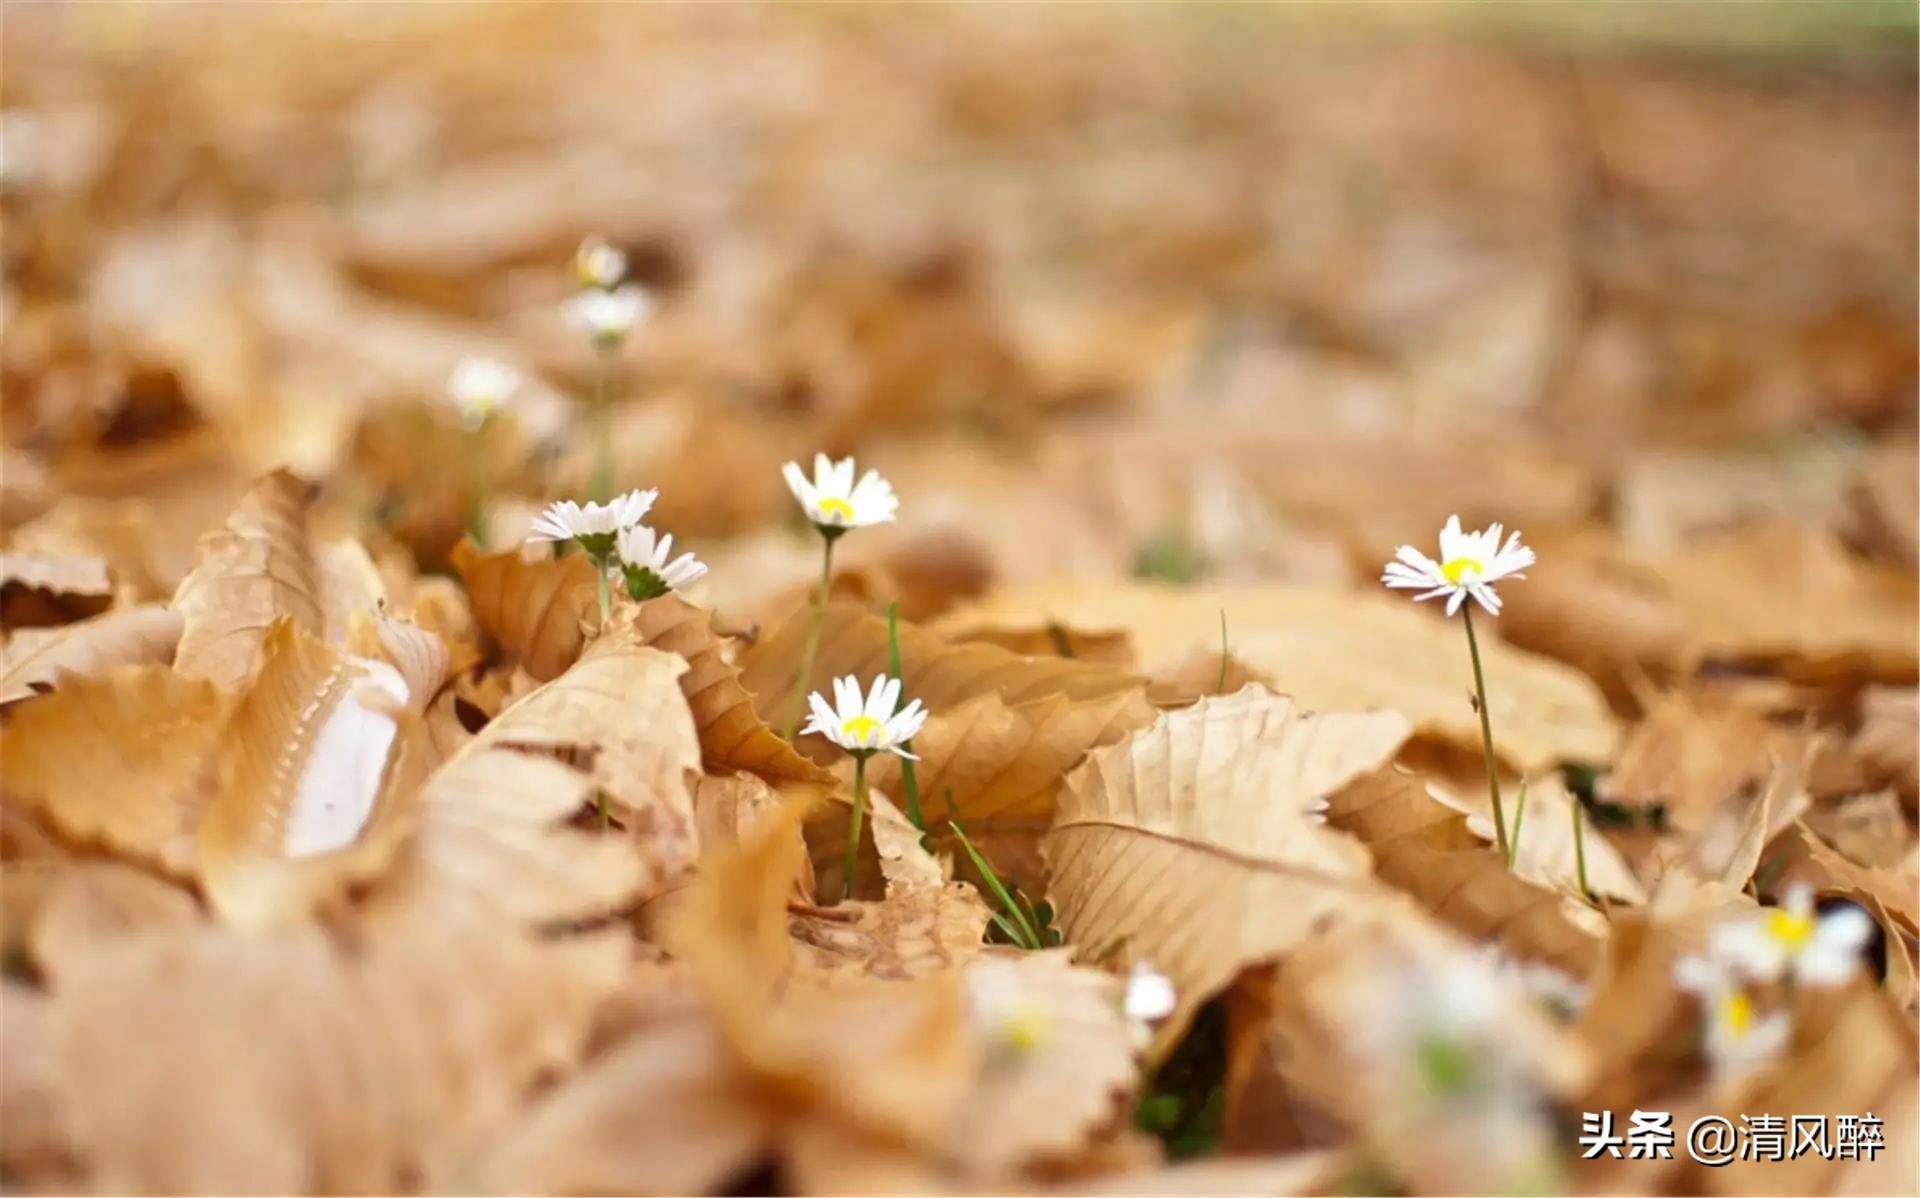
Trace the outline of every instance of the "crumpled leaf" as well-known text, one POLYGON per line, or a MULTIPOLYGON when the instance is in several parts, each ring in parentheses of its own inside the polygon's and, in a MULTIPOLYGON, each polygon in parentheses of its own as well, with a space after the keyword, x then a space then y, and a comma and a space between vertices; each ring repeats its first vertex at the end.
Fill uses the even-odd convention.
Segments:
POLYGON ((97 842, 182 876, 191 872, 195 858, 193 836, 212 786, 211 758, 223 735, 232 701, 208 681, 185 677, 161 665, 120 666, 96 678, 70 678, 53 694, 18 707, 5 729, 7 791, 27 808, 41 813, 68 837, 84 842, 97 842))
POLYGON ((622 604, 622 613, 631 612, 630 618, 640 643, 678 655, 689 664, 680 681, 699 731, 704 761, 709 769, 748 770, 767 778, 824 783, 832 776, 775 733, 754 707, 755 699, 742 684, 741 673, 723 654, 723 639, 712 629, 713 614, 669 594, 635 605, 622 604))
POLYGON ((482 631, 539 681, 551 681, 577 660, 585 643, 587 622, 597 625, 598 613, 593 567, 583 554, 528 560, 517 551, 483 554, 467 539, 455 546, 450 557, 466 588, 475 620, 482 631))
MULTIPOLYGON (((1441 921, 1468 935, 1496 939, 1515 955, 1548 962, 1578 977, 1587 975, 1597 959, 1605 924, 1590 909, 1509 872, 1497 849, 1469 831, 1465 817, 1432 798, 1419 777, 1388 768, 1371 772, 1332 794, 1327 803, 1326 823, 1358 838, 1372 854, 1375 874, 1407 893, 1441 921)), ((1522 830, 1524 839, 1537 817, 1531 799, 1522 830)))
POLYGON ((145 605, 118 609, 57 628, 16 630, 0 648, 0 704, 7 704, 57 687, 63 675, 97 676, 112 666, 170 662, 181 634, 183 620, 179 614, 161 605, 145 605))
POLYGON ((315 488, 283 470, 264 476, 249 489, 222 528, 206 534, 200 542, 198 562, 173 596, 173 605, 185 621, 174 665, 185 675, 208 678, 226 689, 238 689, 255 671, 269 629, 277 619, 287 618, 297 630, 337 643, 345 637, 351 614, 376 607, 383 593, 377 572, 360 546, 350 541, 323 548, 315 544, 306 519, 315 488))
MULTIPOLYGON (((1412 719, 1416 733, 1480 753, 1480 724, 1471 703, 1471 666, 1458 620, 1447 620, 1400 597, 1327 588, 1279 586, 1213 586, 1197 589, 1103 582, 1043 585, 1002 591, 942 619, 937 628, 961 633, 978 626, 1040 626, 1056 620, 1087 631, 1122 630, 1132 636, 1143 669, 1157 676, 1176 670, 1194 653, 1210 653, 1218 664, 1220 613, 1226 616, 1231 654, 1308 709, 1325 711, 1394 708, 1412 719)), ((1561 761, 1604 762, 1610 758, 1619 735, 1601 693, 1589 678, 1562 664, 1515 648, 1483 632, 1480 639, 1498 753, 1520 771, 1533 774, 1561 761)))
POLYGON ((627 949, 618 936, 541 943, 511 932, 481 913, 452 902, 404 909, 366 926, 348 949, 315 925, 296 926, 268 939, 212 930, 120 942, 71 958, 47 1015, 65 1120, 93 1188, 114 1191, 180 1193, 398 1192, 445 1161, 469 1154, 537 1078, 576 1059, 597 1005, 625 975, 627 949))
POLYGON ((1329 794, 1391 757, 1411 730, 1398 713, 1305 713, 1287 699, 1251 686, 1230 696, 1203 699, 1191 708, 1171 712, 1119 744, 1097 750, 1065 780, 1053 828, 1041 842, 1052 873, 1049 890, 1069 939, 1097 957, 1113 951, 1118 962, 1149 961, 1174 981, 1180 1003, 1158 1032, 1159 1045, 1171 1044, 1198 1007, 1248 966, 1273 957, 1299 942, 1321 918, 1371 897, 1366 854, 1356 842, 1325 827, 1318 813, 1329 794))
POLYGON ((842 972, 886 979, 911 979, 958 967, 978 955, 991 914, 976 888, 967 883, 951 882, 934 886, 902 886, 878 901, 849 900, 830 908, 793 914, 789 929, 798 963, 823 972, 842 972))
POLYGON ((56 625, 94 616, 107 609, 113 601, 114 585, 106 560, 91 556, 77 557, 0 551, 0 624, 10 630, 22 627, 56 625))

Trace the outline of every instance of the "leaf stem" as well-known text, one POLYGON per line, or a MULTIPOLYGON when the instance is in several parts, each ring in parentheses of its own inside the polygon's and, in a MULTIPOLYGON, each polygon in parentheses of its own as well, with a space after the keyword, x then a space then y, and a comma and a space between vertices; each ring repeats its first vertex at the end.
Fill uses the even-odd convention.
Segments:
POLYGON ((1498 848, 1504 860, 1512 858, 1502 805, 1498 777, 1498 768, 1490 722, 1489 708, 1482 664, 1472 617, 1472 604, 1469 600, 1461 608, 1472 663, 1476 692, 1476 704, 1480 718, 1489 789, 1498 848))
POLYGON ((823 544, 823 563, 813 616, 794 689, 789 701, 789 712, 783 728, 783 737, 791 742, 803 711, 822 632, 831 586, 834 537, 822 532, 823 544))
MULTIPOLYGON (((915 759, 903 755, 900 760, 907 815, 911 823, 923 834, 927 831, 923 815, 915 759)), ((897 629, 897 600, 889 603, 888 616, 889 665, 891 675, 904 685, 904 681, 897 629)), ((908 739, 901 744, 908 753, 912 753, 912 740, 908 739)))
POLYGON ((866 765, 868 753, 855 754, 854 797, 846 848, 841 890, 841 902, 851 899, 859 844, 867 803, 866 765))

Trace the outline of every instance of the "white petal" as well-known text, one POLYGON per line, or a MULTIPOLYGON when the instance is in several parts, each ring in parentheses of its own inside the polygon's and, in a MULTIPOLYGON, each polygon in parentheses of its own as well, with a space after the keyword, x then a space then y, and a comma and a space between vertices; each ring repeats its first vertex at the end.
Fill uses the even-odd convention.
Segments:
MULTIPOLYGON (((1465 588, 1453 588, 1447 603, 1446 614, 1450 616, 1456 614, 1469 593, 1465 588)), ((1424 598, 1428 596, 1420 596, 1424 598)))

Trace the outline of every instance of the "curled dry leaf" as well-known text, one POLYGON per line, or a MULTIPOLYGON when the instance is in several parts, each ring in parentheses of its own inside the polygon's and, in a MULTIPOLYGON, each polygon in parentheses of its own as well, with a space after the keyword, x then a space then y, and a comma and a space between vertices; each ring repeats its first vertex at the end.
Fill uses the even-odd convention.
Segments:
POLYGON ((466 588, 474 619, 481 631, 538 680, 550 682, 577 660, 585 643, 587 622, 599 619, 592 565, 582 554, 527 560, 518 551, 484 554, 466 539, 453 548, 451 559, 466 588))
POLYGON ((741 672, 725 657, 723 638, 713 629, 713 614, 668 594, 631 607, 631 622, 640 643, 684 658, 688 667, 680 682, 699 731, 703 758, 709 769, 747 770, 766 778, 825 784, 832 776, 775 733, 755 708, 755 697, 742 685, 741 672))
POLYGON ((184 677, 163 666, 120 666, 96 678, 71 678, 55 693, 17 708, 5 730, 8 793, 74 840, 99 843, 183 877, 194 868, 193 834, 211 792, 213 754, 222 737, 232 702, 209 681, 184 677))
POLYGON ((263 939, 208 929, 109 944, 72 957, 48 1010, 48 1036, 67 1126, 95 1187, 106 1190, 178 1193, 396 1192, 469 1153, 543 1072, 571 1065, 585 1041, 593 1011, 625 974, 627 948, 617 937, 537 943, 456 902, 414 905, 366 926, 350 951, 312 924, 263 939))
MULTIPOLYGON (((1517 956, 1545 961, 1578 976, 1586 976, 1596 959, 1605 925, 1591 910, 1561 894, 1524 880, 1507 869, 1498 851, 1468 829, 1464 816, 1433 798, 1419 777, 1390 768, 1372 772, 1334 793, 1327 804, 1326 823, 1358 838, 1371 851, 1376 875, 1407 894, 1443 922, 1470 936, 1497 939, 1517 956)), ((1535 826, 1530 800, 1523 833, 1535 826)))
POLYGON ((316 546, 306 520, 316 489, 284 470, 260 478, 248 491, 221 528, 201 538, 198 562, 173 596, 173 605, 185 622, 174 665, 185 675, 208 678, 227 689, 238 689, 258 667, 262 645, 274 621, 287 618, 296 630, 337 642, 344 638, 351 613, 376 607, 383 593, 376 569, 358 545, 349 541, 326 547, 316 546))
POLYGON ((1158 1034, 1162 1048, 1178 1037, 1195 1010, 1249 966, 1274 957, 1301 941, 1321 918, 1376 898, 1363 848, 1324 826, 1320 813, 1328 795, 1392 756, 1410 733, 1406 719, 1396 713, 1303 713, 1289 700, 1252 685, 1234 695, 1204 699, 1190 709, 1171 711, 1120 744, 1097 750, 1065 780, 1053 828, 1041 843, 1053 875, 1049 888, 1069 939, 1097 957, 1113 951, 1121 962, 1149 960, 1175 982, 1179 1004, 1158 1034))
MULTIPOLYGON (((1412 719, 1416 733, 1480 752, 1480 728, 1471 703, 1471 667, 1458 625, 1395 597, 1316 587, 1243 586, 1182 589, 1146 584, 1101 584, 1044 585, 1001 592, 943 619, 937 627, 960 632, 980 625, 1041 626, 1056 620, 1087 630, 1122 629, 1134 639, 1142 667, 1156 676, 1177 669, 1195 653, 1218 654, 1220 619, 1225 612, 1232 656, 1307 708, 1326 711, 1394 708, 1412 719)), ((1500 756, 1525 773, 1537 772, 1560 761, 1608 761, 1617 741, 1616 725, 1595 683, 1571 668, 1482 634, 1480 642, 1500 756)))
POLYGON ((847 901, 827 910, 793 914, 789 928, 798 961, 806 967, 826 973, 843 972, 877 978, 902 980, 925 976, 960 966, 978 954, 991 916, 977 889, 967 883, 952 882, 935 886, 902 886, 878 901, 847 901))
POLYGON ((97 676, 113 666, 170 662, 183 629, 182 616, 161 605, 144 605, 119 609, 57 628, 16 630, 0 648, 0 704, 7 704, 57 687, 63 675, 97 676))
POLYGON ((113 580, 105 559, 90 556, 75 557, 0 551, 0 625, 9 630, 24 627, 58 625, 97 615, 111 605, 114 592, 113 580))

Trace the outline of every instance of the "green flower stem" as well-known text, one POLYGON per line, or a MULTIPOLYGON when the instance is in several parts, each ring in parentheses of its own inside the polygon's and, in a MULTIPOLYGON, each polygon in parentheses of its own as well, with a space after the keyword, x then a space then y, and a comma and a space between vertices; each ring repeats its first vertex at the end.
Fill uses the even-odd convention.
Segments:
POLYGON ((607 562, 598 558, 592 558, 596 576, 598 604, 601 620, 601 628, 603 632, 610 623, 611 611, 610 595, 607 580, 607 562))
POLYGON ((1498 848, 1504 860, 1510 860, 1511 853, 1499 788, 1498 768, 1490 722, 1490 716, 1482 664, 1472 617, 1472 603, 1470 599, 1461 608, 1472 663, 1476 692, 1477 706, 1481 724, 1489 790, 1498 848))
POLYGON ((863 752, 855 754, 854 797, 846 848, 840 900, 846 901, 852 898, 855 869, 861 832, 863 828, 868 797, 865 770, 869 753, 863 752))
POLYGON ((830 534, 823 528, 823 564, 813 617, 794 690, 789 701, 789 713, 783 727, 783 737, 792 742, 803 711, 822 632, 831 586, 833 548, 838 531, 830 534))
POLYGON ((1037 950, 1043 947, 1039 935, 1006 888, 991 865, 971 842, 959 820, 950 814, 949 824, 968 856, 1007 916, 1017 923, 1017 931, 1010 937, 1023 948, 1037 950))
POLYGON ((1520 790, 1516 800, 1516 806, 1507 861, 1508 868, 1512 869, 1517 858, 1518 848, 1522 835, 1523 824, 1528 795, 1529 780, 1523 776, 1520 785, 1520 790))
POLYGON ((602 504, 610 498, 613 474, 610 417, 612 379, 618 351, 617 343, 601 340, 596 345, 597 355, 593 409, 594 434, 596 441, 595 462, 590 489, 590 500, 602 504))
POLYGON ((470 475, 468 526, 469 532, 477 547, 484 550, 486 545, 486 512, 488 504, 488 494, 481 441, 477 432, 467 440, 470 475))
MULTIPOLYGON (((906 813, 911 823, 923 834, 927 831, 923 815, 915 761, 912 757, 902 756, 900 761, 902 773, 902 783, 907 806, 906 813)), ((904 681, 897 629, 897 614, 898 602, 890 602, 888 614, 889 666, 892 677, 904 681)), ((912 740, 902 741, 902 748, 908 753, 912 753, 912 740)))

